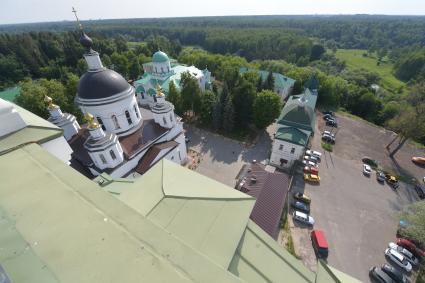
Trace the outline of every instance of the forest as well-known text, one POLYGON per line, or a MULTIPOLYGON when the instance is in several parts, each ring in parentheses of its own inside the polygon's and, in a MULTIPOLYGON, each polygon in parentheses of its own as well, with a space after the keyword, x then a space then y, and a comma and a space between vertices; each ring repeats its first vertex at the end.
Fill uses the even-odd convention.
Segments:
MULTIPOLYGON (((410 94, 423 88, 425 77, 425 17, 377 16, 358 15, 354 16, 269 16, 137 19, 90 21, 83 22, 85 29, 94 40, 94 47, 101 55, 104 65, 119 72, 130 81, 138 78, 143 72, 141 65, 149 61, 152 54, 159 48, 183 63, 196 65, 200 68, 208 67, 217 81, 212 94, 198 96, 204 100, 195 105, 200 113, 212 113, 202 121, 218 130, 224 130, 218 120, 223 119, 227 97, 233 98, 227 107, 235 120, 234 128, 243 129, 253 125, 262 128, 264 124, 254 120, 254 113, 244 117, 244 112, 255 113, 253 107, 261 108, 266 103, 255 102, 257 97, 269 96, 267 89, 255 74, 240 76, 237 71, 242 66, 258 68, 273 72, 279 72, 297 80, 293 94, 301 93, 304 82, 314 73, 320 80, 319 107, 344 110, 379 125, 391 126, 399 114, 413 107, 410 94), (377 58, 376 63, 391 62, 394 74, 405 86, 396 89, 387 87, 377 93, 369 87, 382 81, 380 74, 368 69, 349 69, 344 61, 337 58, 336 53, 338 49, 364 49, 364 56, 377 58), (238 99, 239 93, 248 93, 248 102, 238 99), (214 111, 221 107, 221 117, 212 119, 214 111)), ((46 88, 51 81, 63 87, 65 103, 71 111, 76 88, 75 81, 87 69, 82 58, 83 49, 78 42, 79 35, 74 22, 61 22, 0 26, 0 90, 21 83, 23 90, 31 89, 33 85, 46 88)), ((175 94, 177 105, 179 96, 184 101, 184 88, 181 94, 175 94)), ((425 136, 415 135, 416 140, 425 142, 425 136)), ((188 79, 188 89, 191 84, 188 79)))

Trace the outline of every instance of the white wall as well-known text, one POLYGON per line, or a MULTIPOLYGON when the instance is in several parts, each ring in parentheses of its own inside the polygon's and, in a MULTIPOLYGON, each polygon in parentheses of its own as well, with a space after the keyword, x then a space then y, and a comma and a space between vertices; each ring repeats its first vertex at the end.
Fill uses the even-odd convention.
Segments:
POLYGON ((305 148, 302 146, 294 144, 277 139, 273 141, 272 151, 270 159, 270 164, 280 168, 290 168, 293 164, 294 161, 299 159, 303 156, 305 148), (289 161, 281 166, 280 160, 283 159, 289 161), (294 153, 291 153, 292 149, 294 149, 294 153))
POLYGON ((73 152, 71 148, 63 136, 62 136, 42 144, 41 143, 41 147, 48 151, 48 152, 67 164, 70 164, 71 156, 72 152, 73 152))

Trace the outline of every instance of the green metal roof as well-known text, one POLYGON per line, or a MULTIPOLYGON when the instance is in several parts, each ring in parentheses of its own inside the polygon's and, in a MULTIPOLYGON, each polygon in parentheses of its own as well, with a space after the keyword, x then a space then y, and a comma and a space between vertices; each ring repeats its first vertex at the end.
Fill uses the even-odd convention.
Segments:
POLYGON ((155 52, 152 58, 152 61, 156 63, 161 63, 169 61, 169 58, 167 54, 161 51, 156 51, 158 52, 155 52))
POLYGON ((361 283, 361 281, 357 280, 357 279, 346 274, 326 264, 323 260, 319 260, 317 264, 317 270, 316 283, 361 283))
POLYGON ((277 130, 277 131, 275 135, 275 138, 281 140, 289 142, 295 144, 303 146, 306 146, 308 141, 309 136, 310 135, 294 127, 282 127, 277 130))
POLYGON ((289 97, 278 119, 278 123, 284 125, 291 126, 310 131, 310 132, 314 132, 316 119, 315 114, 315 107, 317 99, 317 95, 309 90, 310 89, 305 89, 304 93, 300 95, 293 95, 289 97))
MULTIPOLYGON (((294 86, 295 80, 279 73, 273 73, 275 87, 283 89, 284 88, 290 88, 294 86)), ((242 67, 239 70, 240 74, 243 74, 249 72, 257 72, 258 75, 260 75, 263 82, 268 78, 269 72, 264 70, 259 70, 250 68, 242 67)))
POLYGON ((20 87, 12 87, 14 88, 5 89, 7 90, 0 91, 0 98, 1 98, 8 101, 13 102, 15 99, 20 93, 20 87))

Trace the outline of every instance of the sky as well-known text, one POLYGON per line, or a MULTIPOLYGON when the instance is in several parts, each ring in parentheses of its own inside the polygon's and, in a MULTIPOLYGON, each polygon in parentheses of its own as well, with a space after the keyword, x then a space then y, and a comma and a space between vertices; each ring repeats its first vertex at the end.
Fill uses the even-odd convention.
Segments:
POLYGON ((425 0, 164 0, 160 1, 132 0, 0 0, 0 24, 39 22, 52 21, 73 20, 72 7, 74 6, 78 12, 79 17, 83 20, 96 19, 134 18, 171 17, 237 15, 293 15, 316 14, 376 14, 399 15, 425 15, 425 0))

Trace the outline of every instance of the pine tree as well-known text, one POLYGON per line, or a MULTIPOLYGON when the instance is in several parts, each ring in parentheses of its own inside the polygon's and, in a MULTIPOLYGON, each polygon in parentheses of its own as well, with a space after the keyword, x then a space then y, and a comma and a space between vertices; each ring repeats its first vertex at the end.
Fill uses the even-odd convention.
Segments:
POLYGON ((273 92, 274 88, 274 79, 272 71, 271 73, 270 71, 264 83, 263 88, 263 89, 268 90, 272 90, 273 92))
POLYGON ((212 124, 213 128, 217 131, 221 128, 222 124, 223 112, 223 108, 221 103, 220 100, 217 100, 213 108, 212 117, 212 124))
POLYGON ((262 78, 260 75, 257 83, 257 92, 261 92, 263 89, 263 85, 262 78))
POLYGON ((233 130, 234 126, 234 119, 235 115, 234 108, 232 100, 230 96, 228 96, 226 100, 226 103, 223 114, 223 128, 225 132, 229 133, 233 130))

